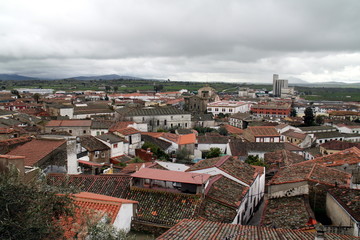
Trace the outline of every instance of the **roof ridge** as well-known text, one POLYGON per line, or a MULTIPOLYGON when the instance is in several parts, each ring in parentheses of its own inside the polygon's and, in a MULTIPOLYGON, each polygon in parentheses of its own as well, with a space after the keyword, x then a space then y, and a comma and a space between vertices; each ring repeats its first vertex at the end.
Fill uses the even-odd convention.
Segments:
POLYGON ((311 176, 313 171, 314 171, 316 165, 319 165, 316 163, 315 162, 310 172, 306 178, 304 179, 309 180, 311 176))
POLYGON ((220 168, 231 156, 230 155, 226 155, 222 157, 214 164, 214 167, 216 167, 220 168))

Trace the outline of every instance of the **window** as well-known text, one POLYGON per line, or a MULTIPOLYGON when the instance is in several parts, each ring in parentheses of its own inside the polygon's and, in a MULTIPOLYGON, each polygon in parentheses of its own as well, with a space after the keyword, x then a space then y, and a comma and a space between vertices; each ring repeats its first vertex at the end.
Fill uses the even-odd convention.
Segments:
POLYGON ((105 152, 102 152, 101 154, 101 158, 105 158, 106 155, 105 152))
POLYGON ((171 120, 173 120, 173 116, 171 116, 171 120))
POLYGON ((185 123, 185 127, 189 126, 187 125, 189 124, 185 123))
POLYGON ((129 144, 132 144, 132 136, 130 134, 129 139, 129 144))
POLYGON ((69 130, 69 133, 72 133, 72 130, 69 130))
POLYGON ((118 144, 117 143, 113 145, 113 148, 118 148, 118 144))
POLYGON ((212 110, 212 108, 208 108, 208 111, 211 112, 212 110))
POLYGON ((167 120, 165 118, 164 123, 165 127, 167 124, 167 120))
POLYGON ((97 136, 101 134, 100 133, 98 130, 96 133, 97 136))
POLYGON ((215 108, 216 113, 218 111, 220 110, 217 108, 215 108))
POLYGON ((160 124, 160 121, 158 119, 157 121, 157 126, 161 125, 160 124))
POLYGON ((222 112, 225 112, 227 110, 224 108, 222 108, 222 112))
POLYGON ((86 130, 83 130, 83 134, 86 134, 86 130))

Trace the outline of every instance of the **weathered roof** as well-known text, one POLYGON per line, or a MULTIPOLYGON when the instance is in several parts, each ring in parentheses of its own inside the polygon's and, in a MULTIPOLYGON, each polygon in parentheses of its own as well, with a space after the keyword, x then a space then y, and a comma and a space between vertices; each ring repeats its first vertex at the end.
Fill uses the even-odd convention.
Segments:
POLYGON ((360 149, 360 143, 348 142, 341 141, 335 140, 331 140, 333 141, 329 141, 322 144, 320 146, 326 149, 333 150, 344 150, 352 147, 356 147, 360 149))
POLYGON ((135 123, 132 121, 122 121, 114 123, 109 127, 109 131, 115 131, 119 129, 123 129, 129 127, 127 126, 131 125, 135 123))
POLYGON ((168 142, 161 139, 157 138, 147 135, 142 134, 142 139, 144 142, 148 142, 154 144, 160 148, 160 149, 165 150, 169 148, 172 144, 168 142))
POLYGON ((90 120, 80 120, 74 119, 72 120, 52 120, 46 124, 46 127, 90 127, 92 123, 92 121, 90 120))
POLYGON ((91 127, 91 129, 109 129, 114 123, 113 121, 101 120, 92 120, 91 127))
POLYGON ((234 134, 239 134, 239 135, 243 134, 244 130, 230 125, 229 124, 225 124, 224 126, 227 131, 229 132, 227 133, 234 134))
MULTIPOLYGON (((125 114, 128 116, 146 116, 165 115, 183 115, 185 114, 190 115, 190 113, 188 113, 182 110, 172 107, 157 107, 155 108, 139 108, 129 109, 129 111, 125 114)), ((116 112, 122 113, 125 111, 121 109, 122 111, 119 112, 117 108, 116 112)))
POLYGON ((342 133, 334 131, 332 132, 324 132, 314 133, 314 135, 317 139, 332 138, 345 137, 343 138, 350 137, 359 137, 360 135, 360 134, 356 134, 342 133))
POLYGON ((135 178, 152 179, 164 181, 195 184, 199 185, 203 184, 207 182, 211 175, 207 174, 193 173, 189 172, 185 172, 173 171, 156 169, 144 168, 143 168, 138 171, 131 175, 131 176, 135 178))
POLYGON ((125 139, 121 137, 111 133, 106 133, 108 134, 103 134, 95 137, 99 139, 107 142, 108 141, 112 144, 120 142, 124 142, 126 141, 125 139))
POLYGON ((294 164, 305 161, 304 157, 296 153, 291 152, 287 150, 278 150, 274 152, 268 152, 264 154, 264 160, 267 165, 268 165, 267 170, 268 171, 276 171, 281 168, 279 167, 289 166, 293 164, 294 164))
POLYGON ((245 195, 248 192, 249 188, 221 175, 216 175, 211 179, 208 187, 205 192, 206 196, 199 209, 199 217, 205 219, 213 221, 218 221, 231 223, 237 215, 237 210, 242 202, 245 195))
POLYGON ((183 219, 187 219, 196 217, 197 208, 201 202, 200 195, 177 193, 148 189, 139 188, 135 187, 131 187, 131 189, 126 198, 138 201, 139 203, 137 211, 137 216, 132 220, 139 221, 143 221, 154 224, 159 224, 167 226, 172 226, 174 225, 183 219))
POLYGON ((65 185, 69 186, 74 187, 82 191, 95 193, 99 194, 103 194, 109 196, 121 198, 126 198, 128 194, 130 186, 131 176, 110 174, 106 175, 88 175, 82 174, 76 175, 54 174, 49 174, 47 177, 47 184, 54 186, 60 186, 65 185))
POLYGON ((304 140, 306 138, 307 134, 294 131, 295 130, 289 130, 283 133, 282 134, 282 135, 293 138, 304 140))
POLYGON ((233 118, 241 120, 245 120, 250 118, 251 116, 251 114, 249 113, 236 113, 232 115, 231 114, 230 118, 233 118))
POLYGON ((86 150, 91 151, 95 151, 110 150, 110 147, 109 147, 105 144, 93 136, 87 135, 83 135, 85 136, 81 136, 77 137, 80 139, 81 146, 85 148, 86 150))
POLYGON ((24 162, 25 166, 33 166, 37 163, 62 145, 66 143, 66 140, 58 140, 38 139, 34 139, 22 145, 17 147, 9 152, 8 155, 10 155, 25 156, 25 160, 24 162))
POLYGON ((342 171, 336 169, 325 167, 325 166, 308 161, 307 161, 296 164, 294 164, 288 167, 281 168, 275 175, 269 183, 270 185, 305 181, 311 181, 332 186, 344 186, 349 187, 351 178, 351 175, 342 171))
POLYGON ((335 188, 334 188, 329 190, 329 194, 334 197, 337 202, 357 221, 360 222, 360 190, 358 189, 335 188))
POLYGON ((360 163, 360 151, 357 147, 353 147, 351 148, 337 152, 333 154, 320 157, 305 162, 312 163, 316 163, 331 167, 334 166, 340 166, 345 164, 352 165, 360 163))
POLYGON ((334 131, 338 130, 334 127, 330 126, 309 126, 307 127, 298 127, 301 131, 306 132, 321 131, 325 131, 326 129, 326 131, 330 130, 334 131))
POLYGON ((256 137, 260 137, 265 136, 263 137, 272 136, 280 136, 278 132, 274 126, 253 126, 251 127, 247 127, 249 128, 245 129, 245 132, 249 132, 251 134, 256 137))
POLYGON ((250 142, 242 142, 241 140, 233 139, 232 139, 229 144, 231 150, 231 154, 234 156, 247 156, 249 152, 253 151, 264 152, 271 152, 284 149, 290 151, 302 151, 302 149, 290 143, 278 143, 250 142))
MULTIPOLYGON (((314 240, 315 238, 316 232, 308 232, 296 230, 284 229, 279 229, 246 225, 242 225, 207 221, 196 219, 185 219, 178 223, 166 232, 157 238, 157 240, 193 240, 197 239, 220 240, 231 239, 231 240, 254 239, 281 240, 287 239, 298 240, 314 240)), ((329 233, 325 233, 325 238, 328 240, 350 240, 355 238, 353 236, 345 235, 341 235, 329 233)))
POLYGON ((229 140, 228 141, 229 137, 225 136, 223 136, 219 134, 220 135, 209 135, 197 136, 197 143, 200 144, 227 144, 229 140))
POLYGON ((249 185, 253 182, 257 175, 257 173, 256 169, 252 166, 236 158, 229 156, 222 156, 224 157, 211 158, 200 161, 187 170, 188 171, 194 171, 202 169, 210 168, 215 167, 220 169, 234 177, 245 183, 249 185))
POLYGON ((132 127, 127 127, 122 129, 117 129, 113 132, 117 132, 124 136, 126 136, 135 134, 140 133, 140 131, 132 127))
POLYGON ((293 229, 300 229, 306 227, 310 217, 314 217, 312 213, 308 204, 308 199, 305 198, 305 196, 296 196, 292 197, 286 197, 266 200, 264 212, 261 223, 261 226, 274 228, 293 229))

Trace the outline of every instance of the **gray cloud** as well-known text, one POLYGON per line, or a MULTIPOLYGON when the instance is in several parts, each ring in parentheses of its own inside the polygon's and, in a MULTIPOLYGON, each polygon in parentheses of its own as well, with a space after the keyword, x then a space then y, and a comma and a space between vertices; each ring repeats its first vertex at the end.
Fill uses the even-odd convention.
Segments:
POLYGON ((127 74, 145 77, 171 78, 175 80, 236 81, 270 81, 272 73, 276 72, 285 77, 299 77, 309 81, 351 81, 360 79, 359 63, 360 57, 360 16, 357 12, 360 7, 360 1, 321 0, 315 1, 280 0, 276 1, 265 0, 247 1, 232 0, 218 1, 172 1, 160 0, 154 1, 114 0, 52 1, 40 0, 28 1, 15 0, 0 2, 0 72, 30 74, 37 76, 66 77, 81 74, 105 74, 110 73, 127 74))

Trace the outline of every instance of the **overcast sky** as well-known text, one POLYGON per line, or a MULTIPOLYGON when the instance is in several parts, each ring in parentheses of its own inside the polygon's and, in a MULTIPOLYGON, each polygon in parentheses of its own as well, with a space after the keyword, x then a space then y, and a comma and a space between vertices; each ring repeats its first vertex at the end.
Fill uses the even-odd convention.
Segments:
POLYGON ((222 81, 271 82, 273 73, 278 73, 281 78, 297 78, 311 82, 337 81, 352 82, 360 80, 360 0, 213 0, 157 0, 124 0, 0 0, 0 73, 13 73, 38 77, 68 77, 82 75, 116 74, 152 78, 193 81, 222 81))

